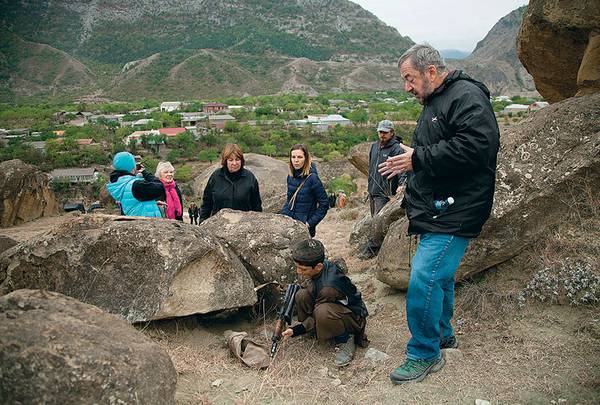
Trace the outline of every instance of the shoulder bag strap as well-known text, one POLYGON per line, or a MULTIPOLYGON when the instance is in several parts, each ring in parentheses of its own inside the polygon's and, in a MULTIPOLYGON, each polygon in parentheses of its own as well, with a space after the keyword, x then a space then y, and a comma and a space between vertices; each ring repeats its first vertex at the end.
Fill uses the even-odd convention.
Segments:
POLYGON ((309 174, 302 182, 298 187, 297 189, 291 198, 288 206, 290 211, 293 211, 296 199, 299 192, 305 183, 312 174, 313 173, 309 173, 309 174))

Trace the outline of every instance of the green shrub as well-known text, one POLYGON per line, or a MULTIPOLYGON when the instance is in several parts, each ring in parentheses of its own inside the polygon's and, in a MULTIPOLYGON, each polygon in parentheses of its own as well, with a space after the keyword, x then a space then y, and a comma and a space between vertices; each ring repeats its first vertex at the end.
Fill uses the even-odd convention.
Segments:
POLYGON ((53 180, 52 183, 52 187, 54 192, 57 193, 63 193, 68 191, 70 187, 70 183, 68 181, 60 180, 53 180))
POLYGON ((181 182, 187 182, 191 180, 192 178, 192 167, 190 166, 184 165, 176 170, 175 172, 175 176, 174 177, 176 181, 181 182))
POLYGON ((147 172, 154 174, 156 170, 158 164, 158 160, 149 157, 146 157, 142 158, 141 163, 145 168, 147 172))
POLYGON ((207 161, 211 163, 219 158, 218 157, 218 153, 213 149, 205 149, 199 152, 198 159, 201 161, 207 161))
POLYGON ((343 155, 338 151, 336 150, 334 150, 325 156, 325 160, 328 161, 333 161, 343 159, 343 155))
POLYGON ((334 178, 328 183, 327 188, 328 193, 335 193, 339 191, 343 191, 348 195, 357 190, 357 186, 351 176, 347 174, 343 174, 342 176, 336 177, 334 178))

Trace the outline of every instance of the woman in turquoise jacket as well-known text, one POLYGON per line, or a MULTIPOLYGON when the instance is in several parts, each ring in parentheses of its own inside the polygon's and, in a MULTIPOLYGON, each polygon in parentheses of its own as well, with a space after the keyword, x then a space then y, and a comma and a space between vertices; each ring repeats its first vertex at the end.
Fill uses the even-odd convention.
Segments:
POLYGON ((122 214, 127 216, 162 217, 162 216, 157 204, 157 199, 164 195, 164 188, 161 182, 148 181, 144 178, 151 175, 144 170, 136 170, 136 164, 134 156, 128 152, 118 152, 113 159, 113 166, 115 170, 110 174, 110 182, 105 186, 111 195, 120 205, 122 214), (136 173, 140 173, 142 177, 137 176, 136 173))

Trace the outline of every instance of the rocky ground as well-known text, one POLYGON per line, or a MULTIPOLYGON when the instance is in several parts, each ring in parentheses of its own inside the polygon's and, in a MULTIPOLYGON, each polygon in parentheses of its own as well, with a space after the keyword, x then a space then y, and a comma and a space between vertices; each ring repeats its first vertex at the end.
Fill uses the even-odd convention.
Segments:
POLYGON ((600 399, 600 318, 596 309, 528 303, 525 309, 518 309, 511 287, 523 285, 520 277, 509 269, 493 272, 483 280, 458 286, 456 320, 460 349, 446 352, 447 364, 442 371, 430 376, 422 383, 403 386, 393 386, 386 375, 403 360, 405 344, 409 336, 405 316, 405 294, 390 289, 373 277, 369 268, 375 261, 360 262, 346 240, 353 223, 354 208, 349 210, 332 210, 317 231, 317 237, 323 240, 330 254, 345 258, 351 276, 362 291, 371 313, 367 328, 372 347, 389 355, 386 360, 375 362, 365 358, 366 349, 358 349, 354 363, 340 371, 333 366, 334 346, 318 344, 314 339, 302 337, 283 343, 273 364, 265 371, 257 371, 247 368, 230 355, 223 343, 222 333, 229 329, 246 331, 257 341, 269 346, 273 323, 272 313, 264 317, 240 314, 227 318, 188 318, 145 325, 141 329, 165 348, 173 360, 178 374, 177 402, 181 404, 204 403, 226 404, 283 403, 330 403, 334 404, 363 403, 393 404, 400 403, 474 403, 477 398, 497 403, 597 403, 600 399))
MULTIPOLYGON (((258 342, 269 346, 274 320, 272 311, 263 314, 260 307, 253 310, 207 317, 191 317, 136 325, 139 329, 163 347, 171 357, 178 374, 176 401, 181 404, 329 403, 333 404, 364 403, 390 404, 403 403, 473 403, 480 398, 494 403, 598 403, 600 399, 600 319, 598 307, 549 304, 527 299, 524 307, 519 307, 517 298, 531 278, 539 258, 556 263, 557 256, 579 251, 589 255, 596 255, 600 243, 591 236, 581 239, 574 229, 558 229, 552 242, 535 247, 526 259, 514 260, 473 281, 458 286, 455 319, 460 348, 446 352, 447 365, 442 370, 418 384, 394 386, 388 380, 387 374, 402 362, 408 334, 405 315, 405 294, 393 290, 376 280, 371 269, 375 261, 359 261, 347 240, 354 221, 366 208, 353 200, 348 208, 331 210, 317 231, 317 237, 323 241, 330 255, 345 258, 351 277, 360 288, 370 311, 367 329, 372 348, 387 354, 386 359, 375 362, 365 357, 366 349, 359 349, 353 363, 340 371, 333 366, 334 347, 307 337, 292 339, 282 344, 276 358, 266 371, 248 369, 232 356, 224 345, 223 332, 227 330, 245 331, 258 342)), ((45 218, 16 227, 0 230, 1 234, 20 242, 70 219, 69 214, 59 217, 45 218)), ((584 226, 597 230, 598 219, 584 226)))

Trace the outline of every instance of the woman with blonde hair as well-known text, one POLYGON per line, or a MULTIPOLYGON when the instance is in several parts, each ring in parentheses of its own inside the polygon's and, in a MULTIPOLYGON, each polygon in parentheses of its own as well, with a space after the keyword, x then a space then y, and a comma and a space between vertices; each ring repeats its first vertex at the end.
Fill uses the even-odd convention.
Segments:
POLYGON ((238 145, 234 144, 226 144, 221 155, 221 163, 222 167, 214 171, 210 177, 204 190, 199 222, 201 222, 213 215, 223 208, 229 208, 244 211, 262 211, 262 203, 260 195, 258 182, 253 174, 248 169, 244 168, 245 160, 242 152, 238 145))
POLYGON ((167 161, 163 162, 162 161, 158 163, 155 173, 156 180, 163 184, 163 193, 159 199, 164 202, 163 208, 165 213, 165 218, 172 219, 183 221, 183 201, 181 191, 174 179, 175 169, 171 163, 167 161))
POLYGON ((290 173, 287 178, 287 199, 281 213, 300 221, 306 225, 309 231, 310 236, 314 237, 316 233, 316 227, 320 221, 324 218, 328 210, 329 206, 328 196, 322 183, 318 176, 316 168, 313 164, 309 153, 307 147, 301 144, 296 144, 290 149, 289 160, 289 169, 290 173))

